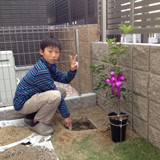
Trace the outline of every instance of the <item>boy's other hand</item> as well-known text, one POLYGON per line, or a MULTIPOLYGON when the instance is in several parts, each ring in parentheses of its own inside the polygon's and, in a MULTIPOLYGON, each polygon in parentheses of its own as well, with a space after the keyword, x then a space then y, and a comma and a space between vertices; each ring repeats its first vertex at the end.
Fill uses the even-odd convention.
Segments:
POLYGON ((66 117, 68 118, 64 118, 64 124, 67 128, 68 127, 69 130, 72 130, 72 122, 70 117, 66 117))
POLYGON ((75 71, 78 67, 78 62, 76 61, 77 55, 75 55, 75 56, 72 60, 72 56, 70 56, 71 70, 71 71, 75 71))

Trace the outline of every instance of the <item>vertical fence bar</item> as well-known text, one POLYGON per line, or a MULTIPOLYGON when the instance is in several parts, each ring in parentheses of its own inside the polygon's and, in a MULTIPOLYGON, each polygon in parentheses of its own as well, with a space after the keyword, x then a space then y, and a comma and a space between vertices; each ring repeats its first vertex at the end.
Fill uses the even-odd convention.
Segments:
POLYGON ((98 11, 98 7, 97 3, 98 5, 98 0, 94 0, 94 18, 95 16, 94 21, 95 23, 98 23, 98 14, 97 15, 98 11), (96 21, 97 21, 97 22, 96 22, 96 21))
POLYGON ((85 10, 85 24, 88 24, 88 0, 84 0, 85 10))
POLYGON ((130 17, 131 25, 133 28, 134 24, 134 1, 132 0, 130 0, 130 17))
POLYGON ((77 78, 78 90, 78 94, 80 97, 81 93, 81 85, 80 72, 80 61, 79 48, 79 36, 78 29, 75 29, 75 47, 78 61, 79 67, 77 71, 77 78))
POLYGON ((70 26, 72 23, 72 19, 71 10, 72 12, 71 7, 71 2, 72 1, 68 0, 68 12, 69 24, 70 26))
POLYGON ((106 42, 106 0, 101 0, 101 5, 102 15, 101 19, 102 17, 101 23, 102 21, 102 42, 106 42))
POLYGON ((56 0, 54 0, 54 9, 55 13, 54 18, 55 18, 55 22, 57 25, 57 15, 56 4, 56 0))
POLYGON ((99 0, 97 0, 97 19, 98 27, 98 31, 100 31, 100 29, 101 25, 99 15, 100 17, 99 11, 100 13, 99 4, 99 0))

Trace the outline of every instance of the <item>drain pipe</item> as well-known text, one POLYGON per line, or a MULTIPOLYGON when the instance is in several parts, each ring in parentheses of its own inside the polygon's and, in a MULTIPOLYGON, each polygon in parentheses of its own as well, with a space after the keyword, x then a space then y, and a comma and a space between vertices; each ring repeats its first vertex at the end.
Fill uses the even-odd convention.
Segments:
POLYGON ((78 29, 75 29, 75 45, 77 57, 77 59, 79 66, 77 72, 77 79, 78 91, 78 95, 81 96, 81 85, 80 72, 80 61, 79 48, 79 34, 78 29))

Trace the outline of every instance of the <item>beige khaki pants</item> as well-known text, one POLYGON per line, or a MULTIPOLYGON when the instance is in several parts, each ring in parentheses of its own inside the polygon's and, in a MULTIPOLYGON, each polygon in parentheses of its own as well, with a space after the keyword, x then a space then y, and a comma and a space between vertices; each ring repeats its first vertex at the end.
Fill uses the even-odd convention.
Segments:
POLYGON ((19 111, 18 112, 25 115, 28 114, 30 114, 34 112, 37 112, 34 118, 36 120, 43 123, 48 124, 50 123, 52 118, 56 111, 60 103, 61 99, 61 94, 64 99, 66 97, 66 93, 65 89, 58 87, 56 88, 59 90, 51 90, 44 92, 33 95, 30 99, 27 100, 23 106, 23 108, 19 111))

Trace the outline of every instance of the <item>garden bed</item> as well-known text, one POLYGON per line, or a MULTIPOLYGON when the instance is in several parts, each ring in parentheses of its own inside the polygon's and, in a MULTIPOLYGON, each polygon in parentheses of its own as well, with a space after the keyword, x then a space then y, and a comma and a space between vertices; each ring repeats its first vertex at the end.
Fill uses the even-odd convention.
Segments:
MULTIPOLYGON (((79 142, 80 142, 85 138, 89 136, 91 136, 93 140, 97 144, 97 148, 107 145, 109 150, 113 147, 115 143, 112 142, 110 134, 110 127, 107 114, 103 109, 98 106, 93 106, 95 107, 84 108, 72 110, 70 110, 73 123, 73 127, 74 129, 75 125, 81 126, 78 130, 76 129, 71 131, 65 128, 62 122, 63 120, 60 114, 58 113, 54 116, 51 123, 53 126, 55 130, 55 132, 52 136, 51 140, 56 153, 59 158, 62 159, 73 154, 73 152, 77 152, 77 156, 80 156, 82 160, 83 160, 84 157, 76 149, 77 148, 72 148, 73 146, 72 145, 74 141, 79 142)), ((0 154, 0 159, 9 160, 21 159, 26 160, 31 159, 29 160, 44 159, 48 160, 52 159, 56 159, 56 155, 53 155, 52 152, 47 149, 43 148, 37 147, 33 149, 32 147, 27 147, 23 145, 17 145, 17 146, 9 149, 1 153, 0 154)), ((26 137, 34 133, 27 128, 18 126, 19 127, 4 127, 0 129, 0 146, 5 145, 21 140, 26 137)), ((126 139, 136 136, 135 134, 127 129, 127 135, 126 139)))

